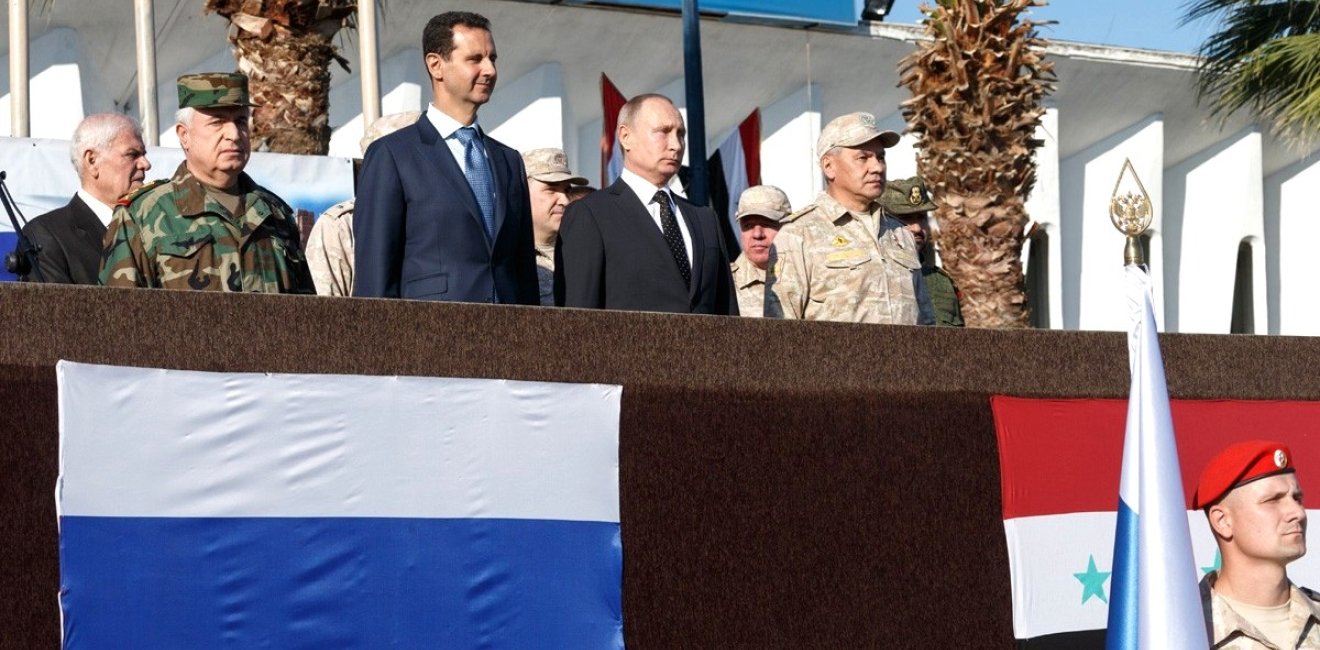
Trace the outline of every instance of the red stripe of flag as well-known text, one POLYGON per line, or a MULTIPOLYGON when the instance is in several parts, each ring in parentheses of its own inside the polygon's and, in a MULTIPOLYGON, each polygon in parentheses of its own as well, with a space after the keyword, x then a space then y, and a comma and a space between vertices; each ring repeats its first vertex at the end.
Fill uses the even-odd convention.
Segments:
MULTIPOLYGON (((991 401, 999 444, 1003 518, 1086 512, 1103 512, 1116 510, 1127 405, 1126 400, 1047 400, 995 396, 991 401)), ((1320 453, 1320 402, 1276 401, 1206 401, 1170 400, 1185 497, 1190 501, 1199 473, 1212 456, 1233 442, 1256 438, 1277 439, 1289 445, 1297 459, 1299 481, 1305 487, 1311 474, 1319 475, 1320 453)))
MULTIPOLYGON (((761 184, 760 173, 760 147, 761 143, 760 130, 760 116, 758 107, 739 125, 739 134, 746 163, 747 180, 749 186, 756 186, 761 184)), ((734 197, 735 203, 738 197, 734 197)))
POLYGON ((603 106, 603 130, 601 142, 601 188, 607 187, 609 183, 609 163, 613 151, 619 113, 627 100, 603 72, 601 78, 601 90, 603 106))

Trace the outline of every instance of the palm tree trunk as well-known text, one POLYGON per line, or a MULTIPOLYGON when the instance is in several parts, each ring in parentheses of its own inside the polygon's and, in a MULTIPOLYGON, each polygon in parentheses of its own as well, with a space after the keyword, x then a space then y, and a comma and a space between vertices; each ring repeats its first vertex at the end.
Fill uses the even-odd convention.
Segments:
POLYGON ((253 126, 253 150, 287 153, 325 155, 328 151, 331 132, 328 123, 331 74, 329 67, 332 60, 337 58, 329 37, 316 32, 299 35, 287 35, 281 38, 262 39, 257 35, 236 29, 231 35, 239 70, 249 77, 254 107, 253 126))

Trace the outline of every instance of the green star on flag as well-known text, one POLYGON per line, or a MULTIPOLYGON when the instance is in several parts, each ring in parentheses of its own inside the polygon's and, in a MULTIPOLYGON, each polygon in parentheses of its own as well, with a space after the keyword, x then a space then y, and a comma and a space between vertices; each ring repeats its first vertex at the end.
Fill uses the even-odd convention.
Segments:
POLYGON ((1216 549, 1213 565, 1205 567, 1200 567, 1204 575, 1220 570, 1222 567, 1222 558, 1219 551, 1216 549))
POLYGON ((1088 557, 1088 567, 1085 572, 1072 574, 1083 584, 1082 604, 1085 604, 1093 596, 1107 604, 1108 600, 1104 590, 1104 583, 1110 576, 1112 572, 1102 572, 1097 570, 1093 555, 1088 557))

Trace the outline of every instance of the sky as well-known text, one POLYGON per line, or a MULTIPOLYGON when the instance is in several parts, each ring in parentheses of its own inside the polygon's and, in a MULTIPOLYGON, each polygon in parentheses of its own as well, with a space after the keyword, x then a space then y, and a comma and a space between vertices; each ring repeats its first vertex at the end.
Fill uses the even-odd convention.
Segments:
MULTIPOLYGON (((1042 36, 1052 39, 1190 53, 1194 53, 1204 39, 1215 32, 1215 22, 1203 21, 1179 27, 1187 0, 1051 0, 1049 5, 1032 10, 1033 19, 1058 21, 1056 25, 1041 27, 1042 36)), ((919 23, 922 18, 919 8, 922 0, 896 0, 886 22, 909 24, 919 23)), ((928 4, 934 4, 933 0, 924 0, 928 4)))

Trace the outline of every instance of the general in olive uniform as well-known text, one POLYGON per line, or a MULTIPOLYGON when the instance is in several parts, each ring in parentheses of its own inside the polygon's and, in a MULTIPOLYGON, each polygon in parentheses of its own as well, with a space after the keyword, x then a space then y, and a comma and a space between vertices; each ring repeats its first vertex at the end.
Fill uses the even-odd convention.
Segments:
POLYGON ((106 286, 279 293, 314 293, 313 284, 300 245, 299 232, 292 209, 279 197, 260 186, 243 172, 250 155, 250 105, 247 78, 239 73, 203 73, 178 78, 179 109, 175 126, 186 158, 170 179, 149 184, 120 200, 107 233, 99 280, 106 286))
POLYGON ((937 265, 934 243, 930 231, 929 212, 936 208, 924 181, 918 177, 888 182, 880 201, 886 212, 903 223, 914 239, 922 264, 922 276, 937 326, 965 326, 960 306, 960 294, 951 276, 937 265))
POLYGON ((853 113, 834 119, 823 129, 817 144, 819 163, 828 185, 813 203, 788 217, 776 240, 778 259, 773 290, 779 298, 785 318, 890 324, 933 324, 933 315, 918 302, 918 295, 924 293, 921 266, 913 237, 898 220, 886 216, 878 201, 885 187, 885 150, 899 142, 898 133, 878 130, 873 116, 867 113, 853 113))
POLYGON ((1200 476, 1192 501, 1193 507, 1204 511, 1221 557, 1221 568, 1206 575, 1200 586, 1211 648, 1240 650, 1266 648, 1275 650, 1320 647, 1320 595, 1290 582, 1285 566, 1306 554, 1307 514, 1290 449, 1281 442, 1255 440, 1230 445, 1209 462, 1200 476))

